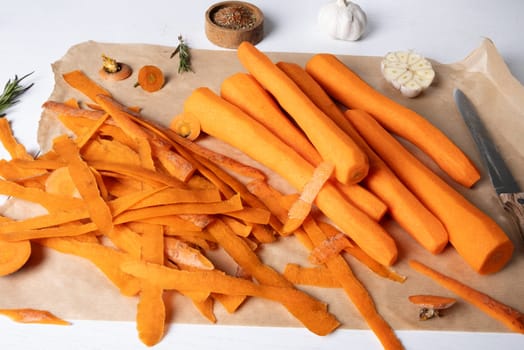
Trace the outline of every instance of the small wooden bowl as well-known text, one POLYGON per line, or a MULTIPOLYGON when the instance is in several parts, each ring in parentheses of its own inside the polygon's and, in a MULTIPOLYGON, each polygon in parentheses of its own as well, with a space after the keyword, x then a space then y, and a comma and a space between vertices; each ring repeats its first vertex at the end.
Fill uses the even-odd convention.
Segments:
POLYGON ((261 10, 257 7, 249 3, 241 1, 223 1, 215 4, 208 8, 205 14, 205 29, 207 38, 216 45, 226 48, 236 48, 244 41, 248 41, 254 45, 258 43, 263 39, 264 31, 263 26, 264 16, 261 10))

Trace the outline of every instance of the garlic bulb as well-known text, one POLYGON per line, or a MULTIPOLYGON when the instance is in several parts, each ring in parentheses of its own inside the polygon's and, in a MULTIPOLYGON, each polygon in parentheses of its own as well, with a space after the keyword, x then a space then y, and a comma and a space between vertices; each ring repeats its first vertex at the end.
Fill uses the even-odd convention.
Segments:
POLYGON ((347 0, 337 0, 325 5, 319 10, 318 22, 321 28, 329 35, 337 39, 353 41, 359 39, 364 32, 367 24, 367 19, 366 15, 359 5, 347 0))
POLYGON ((399 51, 386 54, 381 63, 381 70, 385 79, 389 82, 405 96, 410 98, 415 97, 430 86, 435 76, 435 72, 430 62, 421 55, 411 51, 399 51))

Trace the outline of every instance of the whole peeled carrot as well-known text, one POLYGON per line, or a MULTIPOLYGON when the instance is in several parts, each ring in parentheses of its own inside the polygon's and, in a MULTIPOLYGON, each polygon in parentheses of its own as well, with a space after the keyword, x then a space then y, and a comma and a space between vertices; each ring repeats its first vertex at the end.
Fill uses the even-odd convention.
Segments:
MULTIPOLYGON (((252 75, 244 73, 236 73, 227 78, 222 82, 220 90, 221 97, 238 107, 247 114, 262 124, 314 166, 318 165, 323 161, 322 157, 300 129, 294 125, 274 99, 256 80, 252 75)), ((335 184, 346 196, 350 201, 377 221, 381 219, 385 213, 387 209, 386 205, 373 194, 358 184, 342 184, 336 180, 335 184)))
POLYGON ((506 234, 493 220, 454 189, 419 160, 367 113, 345 113, 348 118, 368 143, 392 169, 406 186, 438 217, 448 231, 450 242, 461 256, 473 269, 482 274, 494 273, 502 268, 511 258, 514 248, 513 244, 506 234))
POLYGON ((453 278, 443 274, 417 261, 414 260, 409 262, 410 267, 432 279, 439 284, 459 296, 467 302, 475 306, 491 317, 501 322, 513 331, 524 334, 524 314, 517 310, 494 299, 490 296, 479 291, 453 278))
MULTIPOLYGON (((285 179, 296 189, 302 189, 313 175, 314 167, 297 153, 266 128, 237 107, 226 101, 207 88, 202 87, 193 91, 184 104, 184 110, 192 113, 200 119, 202 130, 208 134, 230 144, 274 171, 285 179)), ((347 234, 365 251, 374 258, 385 265, 392 265, 397 257, 398 252, 394 240, 379 224, 364 213, 349 203, 335 187, 328 183, 321 190, 318 194, 315 202, 321 211, 342 229, 347 234)))
POLYGON ((335 166, 335 176, 342 183, 357 183, 367 175, 368 169, 368 160, 364 153, 349 136, 339 129, 337 125, 324 114, 300 89, 297 85, 264 54, 253 45, 248 42, 242 42, 238 48, 238 57, 243 66, 254 76, 257 81, 275 97, 281 107, 286 110, 304 132, 321 155, 324 160, 332 162, 335 166))
POLYGON ((387 129, 411 142, 433 159, 450 177, 463 186, 470 187, 480 179, 480 173, 471 161, 445 134, 416 112, 396 102, 377 91, 342 62, 335 56, 331 54, 316 54, 306 63, 306 71, 334 98, 349 108, 365 110, 372 115, 387 129))
MULTIPOLYGON (((383 201, 387 206, 391 217, 409 234, 426 249, 435 254, 439 253, 448 245, 448 233, 439 219, 424 206, 398 178, 384 162, 369 146, 347 119, 342 111, 320 85, 309 75, 305 69, 295 63, 280 62, 276 65, 285 72, 324 113, 330 117, 343 131, 347 133, 368 156, 370 167, 367 177, 361 183, 383 201)), ((355 113, 364 112, 355 110, 346 113, 355 113)))

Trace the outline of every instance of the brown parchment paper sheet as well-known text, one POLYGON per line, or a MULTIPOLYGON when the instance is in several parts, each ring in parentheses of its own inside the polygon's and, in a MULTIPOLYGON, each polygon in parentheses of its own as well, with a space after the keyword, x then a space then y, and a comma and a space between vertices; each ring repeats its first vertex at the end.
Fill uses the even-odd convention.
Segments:
MULTIPOLYGON (((425 252, 393 222, 386 220, 384 225, 397 240, 401 256, 394 269, 409 278, 403 285, 376 276, 354 260, 349 260, 357 275, 370 291, 382 315, 396 329, 453 330, 507 332, 506 328, 466 303, 460 302, 444 317, 425 322, 418 321, 416 308, 407 301, 407 295, 427 293, 442 295, 453 295, 431 281, 409 269, 406 262, 411 258, 416 258, 524 312, 524 261, 523 242, 501 208, 487 176, 485 168, 465 126, 453 103, 452 94, 453 87, 460 87, 471 97, 520 185, 524 188, 524 149, 520 138, 524 133, 524 88, 511 74, 491 41, 486 38, 478 48, 462 61, 452 64, 434 63, 437 74, 436 82, 422 95, 414 99, 404 98, 383 80, 379 67, 380 57, 338 56, 372 85, 387 95, 422 114, 440 128, 464 150, 482 170, 483 179, 473 189, 468 190, 452 185, 502 225, 517 247, 513 259, 502 272, 488 276, 481 276, 472 271, 450 247, 437 257, 425 252)), ((118 100, 128 105, 143 107, 143 115, 164 125, 182 109, 183 102, 195 87, 206 86, 218 92, 221 81, 233 73, 244 70, 238 61, 234 51, 192 50, 194 73, 177 74, 178 60, 169 58, 173 48, 140 44, 114 44, 89 41, 73 46, 63 58, 52 64, 57 84, 49 99, 60 101, 73 97, 85 102, 85 97, 66 87, 60 74, 75 69, 82 70, 110 90, 118 100), (113 83, 98 80, 98 71, 102 53, 127 63, 134 68, 133 75, 125 81, 113 83), (133 87, 140 67, 146 64, 156 64, 168 75, 164 89, 152 94, 133 87)), ((31 307, 50 310, 65 319, 120 320, 134 320, 136 299, 123 296, 89 263, 79 258, 54 252, 35 245, 33 254, 27 266, 17 273, 0 279, 0 308, 17 307, 31 307)), ((226 325, 287 326, 302 326, 279 305, 252 298, 234 315, 227 314, 219 304, 215 307, 218 323, 226 325)), ((343 291, 308 287, 300 287, 329 304, 329 308, 346 328, 368 329, 343 291)), ((295 240, 288 238, 260 249, 262 260, 282 272, 287 262, 307 265, 307 253, 295 240)), ((208 323, 183 296, 173 293, 166 296, 172 321, 183 323, 208 323)), ((37 137, 43 150, 48 149, 53 136, 64 131, 54 117, 43 113, 37 137)), ((208 139, 202 142, 208 146, 247 162, 259 166, 239 152, 216 140, 208 139)), ((275 61, 291 61, 304 65, 311 55, 292 53, 267 53, 275 61)), ((13 216, 27 215, 24 204, 11 201, 2 210, 13 216)), ((270 174, 272 183, 284 191, 291 191, 290 187, 275 174, 270 174)), ((407 143, 409 148, 449 181, 431 162, 407 143)), ((217 253, 218 266, 227 270, 228 259, 217 253)))

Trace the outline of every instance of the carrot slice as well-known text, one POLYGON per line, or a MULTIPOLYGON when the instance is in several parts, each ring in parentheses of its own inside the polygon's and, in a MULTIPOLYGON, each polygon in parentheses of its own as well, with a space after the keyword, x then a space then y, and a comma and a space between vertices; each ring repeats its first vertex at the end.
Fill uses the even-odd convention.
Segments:
POLYGON ((311 142, 322 156, 322 158, 335 164, 335 176, 342 183, 357 183, 367 175, 369 165, 367 157, 348 135, 342 132, 335 123, 331 120, 302 92, 298 86, 265 55, 249 42, 244 42, 238 46, 237 53, 239 60, 248 71, 254 76, 257 81, 275 97, 284 110, 288 112, 308 137, 311 142))
POLYGON ((16 242, 8 242, 0 239, 0 276, 4 276, 12 273, 18 270, 23 267, 30 257, 31 253, 31 244, 29 240, 25 240, 16 242))
POLYGON ((518 333, 524 334, 524 314, 517 310, 494 299, 488 295, 481 292, 449 276, 443 274, 416 260, 411 260, 409 263, 410 267, 432 279, 436 282, 459 296, 469 303, 475 306, 488 315, 502 323, 511 330, 518 333))
POLYGON ((88 97, 93 101, 96 101, 96 96, 102 94, 102 95, 111 96, 110 92, 105 89, 90 78, 82 71, 78 70, 74 70, 66 73, 62 75, 64 80, 72 87, 81 92, 88 97))
POLYGON ((161 89, 164 85, 165 80, 164 75, 162 71, 159 67, 152 65, 146 65, 141 67, 138 74, 138 80, 137 84, 141 87, 146 91, 151 92, 155 92, 161 89))
POLYGON ((423 117, 415 112, 386 97, 369 85, 348 67, 332 54, 316 54, 306 63, 306 71, 317 80, 332 97, 350 108, 365 110, 378 119, 386 128, 416 145, 429 156, 448 174, 459 183, 469 188, 480 179, 480 173, 468 157, 442 132, 423 117))
POLYGON ((70 323, 56 316, 50 312, 45 310, 41 310, 26 308, 21 309, 0 309, 0 314, 7 316, 16 322, 23 323, 38 323, 42 324, 63 325, 70 325, 70 323))
POLYGON ((513 243, 495 221, 470 202, 463 196, 427 167, 404 147, 396 138, 391 135, 376 121, 367 113, 352 113, 347 115, 353 124, 370 145, 388 164, 408 188, 441 220, 448 232, 450 242, 464 260, 476 271, 482 274, 494 273, 502 268, 511 258, 514 248, 513 243))

